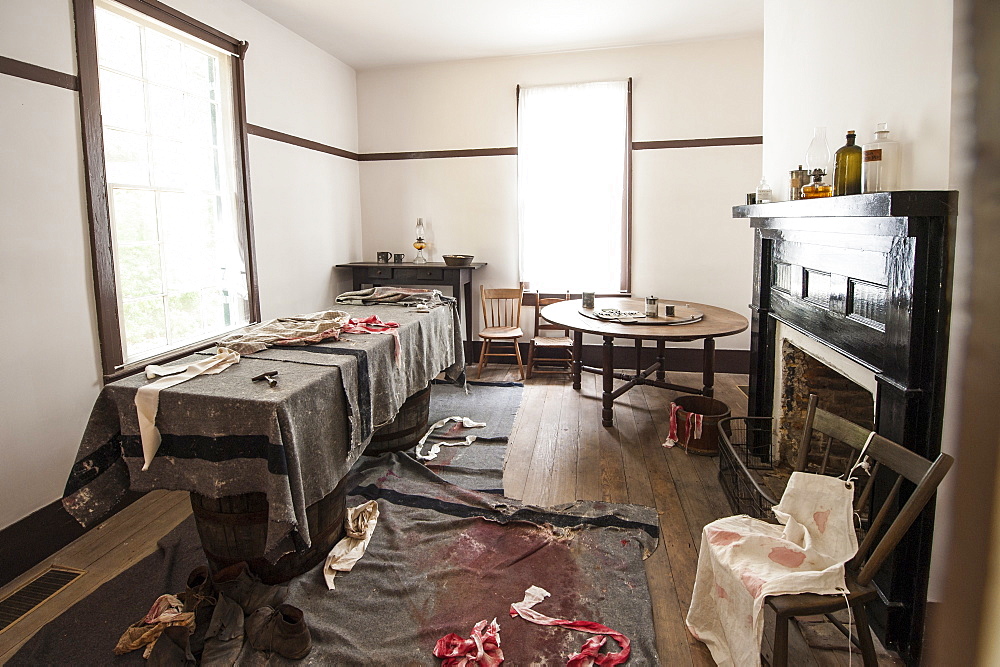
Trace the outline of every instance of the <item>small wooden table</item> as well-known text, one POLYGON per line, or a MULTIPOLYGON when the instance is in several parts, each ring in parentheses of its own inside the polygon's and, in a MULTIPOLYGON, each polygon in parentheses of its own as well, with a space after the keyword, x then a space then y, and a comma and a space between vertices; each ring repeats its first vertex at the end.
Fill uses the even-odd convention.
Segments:
POLYGON ((473 339, 472 328, 472 271, 487 265, 487 263, 475 263, 465 266, 450 266, 440 262, 430 262, 419 264, 408 262, 379 263, 375 262, 354 262, 345 264, 336 265, 336 268, 348 268, 352 270, 353 290, 360 290, 366 284, 374 286, 390 285, 409 286, 447 286, 452 288, 454 297, 462 304, 462 314, 465 324, 467 347, 473 339))
MULTIPOLYGON (((573 388, 580 390, 582 370, 603 375, 602 422, 605 427, 613 425, 613 400, 637 385, 645 384, 687 393, 699 394, 712 397, 714 393, 715 338, 739 333, 747 329, 749 323, 746 317, 732 311, 709 305, 679 301, 661 300, 659 304, 687 305, 704 313, 704 317, 699 321, 687 324, 669 325, 628 324, 595 319, 581 314, 582 300, 568 300, 544 307, 540 315, 550 322, 574 330, 573 388), (700 389, 665 382, 664 350, 666 341, 684 342, 704 339, 703 368, 703 385, 700 389), (636 352, 636 369, 634 375, 614 371, 614 338, 630 338, 635 340, 636 352), (603 336, 603 363, 601 368, 584 366, 582 362, 582 341, 584 332, 603 336), (640 367, 642 340, 655 340, 657 353, 655 363, 645 370, 640 367), (615 389, 613 385, 615 378, 626 380, 625 384, 615 389), (656 379, 649 378, 655 372, 656 379)), ((612 308, 644 312, 644 299, 602 298, 596 301, 596 309, 612 308)))

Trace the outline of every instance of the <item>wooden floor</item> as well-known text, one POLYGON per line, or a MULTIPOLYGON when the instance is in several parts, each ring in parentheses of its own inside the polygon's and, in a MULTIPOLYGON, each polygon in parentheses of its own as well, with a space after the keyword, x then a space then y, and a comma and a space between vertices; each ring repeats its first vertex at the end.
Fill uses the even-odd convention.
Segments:
MULTIPOLYGON (((661 665, 714 665, 707 650, 686 631, 683 621, 693 585, 701 530, 706 523, 731 513, 717 481, 717 458, 688 455, 681 449, 660 447, 667 435, 669 404, 676 393, 652 387, 638 387, 622 396, 614 406, 615 426, 602 428, 599 377, 584 373, 582 391, 576 392, 564 375, 537 376, 525 382, 525 392, 511 438, 505 473, 506 495, 540 505, 553 505, 578 499, 636 503, 657 508, 662 532, 660 546, 646 562, 661 665)), ((0 634, 0 664, 6 662, 36 631, 102 584, 155 550, 157 541, 191 513, 187 493, 159 491, 149 494, 0 590, 0 600, 54 564, 87 571, 85 575, 0 634)), ((847 651, 810 649, 792 625, 790 665, 848 665, 847 651)), ((746 414, 746 397, 736 386, 746 383, 746 375, 716 375, 716 397, 730 405, 733 415, 746 414)), ((517 367, 491 366, 484 370, 482 380, 518 380, 517 367)), ((700 373, 670 373, 668 381, 699 387, 700 373)), ((887 658, 884 664, 900 664, 887 658)), ((765 657, 770 652, 765 638, 765 657)))

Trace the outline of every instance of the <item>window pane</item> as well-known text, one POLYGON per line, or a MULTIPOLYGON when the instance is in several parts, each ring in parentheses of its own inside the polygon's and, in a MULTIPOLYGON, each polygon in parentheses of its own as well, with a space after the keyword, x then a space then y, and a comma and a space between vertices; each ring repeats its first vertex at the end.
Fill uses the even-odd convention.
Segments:
POLYGON ((158 241, 155 195, 154 191, 115 188, 112 192, 115 226, 115 235, 118 243, 146 243, 158 241))
POLYGON ((191 166, 191 157, 189 148, 181 142, 157 138, 153 138, 153 182, 156 187, 163 188, 182 189, 188 181, 187 174, 191 166))
POLYGON ((218 79, 216 72, 216 58, 192 48, 186 46, 182 51, 182 57, 184 64, 184 77, 181 86, 188 92, 205 98, 217 99, 215 92, 215 85, 218 79))
POLYGON ((144 353, 164 347, 167 342, 165 316, 162 298, 160 296, 124 303, 122 309, 124 319, 130 324, 125 331, 126 358, 134 358, 144 353))
POLYGON ((174 38, 146 27, 144 31, 144 50, 145 78, 152 83, 175 87, 182 87, 184 80, 184 66, 181 56, 182 44, 174 38))
POLYGON ((151 133, 157 136, 182 141, 185 137, 185 108, 184 93, 175 89, 154 85, 149 85, 149 94, 151 133))
POLYGON ((142 68, 140 38, 140 29, 138 25, 124 18, 102 9, 98 9, 95 13, 96 28, 98 35, 98 61, 101 66, 106 67, 137 76, 141 75, 142 68))
POLYGON ((138 132, 145 132, 146 126, 145 105, 143 85, 140 80, 105 70, 101 75, 100 88, 103 123, 107 126, 138 132))
POLYGON ((142 245, 120 245, 117 249, 117 264, 119 271, 119 285, 122 297, 128 299, 162 293, 163 289, 160 264, 160 253, 158 245, 152 244, 142 245))
POLYGON ((204 329, 202 318, 202 297, 200 291, 191 291, 170 296, 167 300, 169 315, 169 333, 171 340, 181 341, 188 339, 197 338, 199 332, 204 329))
POLYGON ((127 185, 149 185, 149 168, 148 161, 147 140, 145 136, 105 128, 104 136, 105 144, 105 159, 108 182, 127 185))

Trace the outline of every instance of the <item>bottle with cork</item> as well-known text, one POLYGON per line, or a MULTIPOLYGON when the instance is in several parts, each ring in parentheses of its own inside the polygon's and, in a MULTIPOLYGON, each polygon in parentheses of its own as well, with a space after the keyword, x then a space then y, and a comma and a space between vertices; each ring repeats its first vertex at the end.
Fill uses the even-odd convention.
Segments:
POLYGON ((846 144, 835 152, 834 190, 833 194, 836 196, 861 194, 862 151, 861 147, 856 145, 856 134, 854 130, 849 130, 846 136, 846 144))

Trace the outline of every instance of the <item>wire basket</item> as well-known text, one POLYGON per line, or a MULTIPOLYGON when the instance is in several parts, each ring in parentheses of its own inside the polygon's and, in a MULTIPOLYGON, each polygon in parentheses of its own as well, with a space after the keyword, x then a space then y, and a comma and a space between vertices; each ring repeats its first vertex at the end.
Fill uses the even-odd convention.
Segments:
POLYGON ((770 471, 774 469, 772 454, 772 433, 773 419, 769 417, 733 417, 719 421, 719 480, 732 510, 738 514, 745 514, 759 519, 775 522, 771 509, 777 502, 766 488, 758 471, 770 471))

